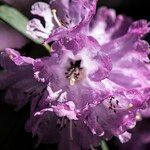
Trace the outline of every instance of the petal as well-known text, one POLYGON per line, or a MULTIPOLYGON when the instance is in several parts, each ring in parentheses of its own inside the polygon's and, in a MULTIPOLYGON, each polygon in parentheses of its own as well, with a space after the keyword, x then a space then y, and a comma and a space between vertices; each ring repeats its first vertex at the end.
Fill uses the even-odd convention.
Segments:
POLYGON ((26 125, 26 131, 28 132, 32 132, 32 133, 34 137, 37 136, 38 138, 36 145, 37 147, 42 141, 42 143, 49 144, 53 144, 58 143, 59 137, 59 131, 56 125, 58 117, 57 119, 57 117, 54 113, 50 112, 47 112, 43 114, 44 115, 33 117, 35 116, 30 116, 30 117, 27 122, 26 125))
MULTIPOLYGON (((94 106, 89 105, 89 107, 82 115, 82 119, 86 120, 85 121, 85 122, 93 134, 96 134, 105 138, 111 138, 114 134, 114 136, 118 136, 121 135, 129 129, 135 127, 136 121, 136 112, 143 108, 145 100, 146 99, 142 98, 142 94, 138 93, 138 91, 117 91, 113 97, 109 98, 105 98, 103 102, 93 107, 94 106)), ((121 139, 123 140, 127 140, 126 137, 125 139, 121 139)))
POLYGON ((130 27, 128 31, 130 33, 136 34, 138 36, 143 36, 148 33, 150 32, 150 26, 149 28, 150 23, 149 23, 145 20, 140 20, 135 22, 130 26, 130 27))
POLYGON ((150 86, 149 77, 149 68, 147 64, 144 62, 148 62, 148 56, 147 58, 149 46, 147 42, 143 40, 140 40, 141 36, 145 36, 143 35, 149 30, 148 25, 148 23, 139 21, 139 22, 132 23, 134 27, 131 26, 130 30, 129 31, 126 35, 115 40, 109 43, 102 46, 102 50, 106 51, 112 59, 113 67, 109 77, 109 79, 120 86, 122 86, 126 88, 145 88, 150 86), (134 25, 134 24, 138 24, 139 25, 134 25))
POLYGON ((91 20, 89 19, 93 16, 96 9, 96 4, 97 0, 83 0, 79 1, 71 0, 73 1, 65 0, 66 1, 62 0, 58 1, 54 1, 50 2, 50 6, 57 11, 58 18, 63 22, 64 26, 71 27, 78 25, 81 21, 83 23, 84 21, 91 20))
POLYGON ((25 57, 20 55, 20 53, 12 49, 8 48, 6 49, 5 50, 5 51, 7 55, 8 57, 9 55, 9 57, 15 64, 19 66, 24 65, 33 64, 34 61, 35 60, 29 57, 25 57))
POLYGON ((97 64, 94 64, 98 66, 98 67, 95 71, 90 73, 89 76, 90 79, 96 82, 100 82, 98 81, 105 79, 108 75, 111 69, 112 69, 111 62, 110 58, 106 55, 104 54, 98 54, 91 59, 95 59, 97 64))
POLYGON ((57 71, 61 73, 57 73, 64 76, 58 78, 60 78, 66 80, 63 73, 69 62, 69 59, 76 60, 82 59, 81 60, 81 67, 85 69, 86 71, 87 77, 89 77, 92 81, 96 81, 97 82, 107 77, 111 69, 111 62, 109 57, 104 53, 100 51, 102 49, 101 48, 97 42, 96 40, 91 37, 85 37, 87 36, 81 34, 77 35, 73 38, 70 36, 67 38, 62 38, 62 39, 58 41, 53 43, 52 48, 54 52, 53 54, 52 52, 51 60, 50 59, 44 60, 46 60, 45 63, 39 61, 39 62, 35 63, 35 67, 37 71, 40 70, 41 73, 42 68, 44 69, 41 74, 46 79, 52 74, 57 71), (50 67, 46 64, 52 64, 51 67, 51 69, 48 68, 50 67), (54 68, 55 65, 55 71, 52 71, 54 68), (55 63, 51 61, 52 59, 54 62, 55 60, 55 63), (39 67, 40 69, 38 69, 38 65, 39 67), (69 45, 70 43, 71 45, 71 46, 69 45), (37 63, 37 68, 36 66, 37 63))
POLYGON ((29 102, 30 98, 29 96, 25 94, 26 90, 27 90, 33 87, 32 83, 33 84, 35 84, 33 85, 37 84, 35 80, 30 78, 31 79, 24 79, 14 82, 12 86, 9 85, 9 87, 6 92, 5 97, 5 102, 10 105, 14 106, 16 112, 17 111, 19 110, 29 102))
POLYGON ((33 66, 34 59, 27 57, 21 56, 20 53, 12 49, 5 49, 5 51, 1 52, 0 57, 0 62, 1 65, 4 69, 5 70, 1 72, 0 79, 0 89, 6 89, 5 102, 14 106, 15 106, 15 110, 18 110, 24 106, 30 99, 33 95, 36 97, 40 97, 45 86, 43 83, 37 83, 39 82, 35 80, 33 74, 33 66))
POLYGON ((52 19, 53 15, 52 17, 50 6, 46 3, 42 2, 38 2, 34 4, 33 4, 31 9, 31 13, 35 15, 37 15, 44 18, 45 22, 45 28, 42 24, 39 19, 35 19, 35 18, 29 21, 27 25, 27 33, 28 33, 35 38, 41 38, 45 39, 48 38, 49 34, 50 34, 52 29, 53 29, 54 25, 52 21, 53 17, 52 19))
POLYGON ((0 65, 5 69, 11 71, 17 70, 21 69, 21 66, 24 66, 26 68, 30 68, 31 71, 31 67, 34 61, 35 60, 29 57, 25 57, 20 55, 20 53, 12 49, 8 48, 5 49, 5 50, 0 53, 0 65))
POLYGON ((52 106, 53 110, 54 113, 55 111, 56 115, 58 115, 60 117, 65 117, 65 116, 70 120, 78 120, 76 110, 75 112, 75 108, 72 110, 71 106, 72 107, 73 104, 74 106, 73 107, 75 107, 75 105, 72 101, 70 101, 64 104, 59 104, 55 106, 52 106))
POLYGON ((127 132, 124 132, 124 133, 118 136, 120 141, 122 142, 120 143, 125 143, 129 141, 131 138, 131 134, 127 132))
POLYGON ((128 28, 132 21, 131 19, 122 15, 118 15, 117 17, 115 10, 111 9, 107 9, 109 8, 102 6, 104 7, 99 8, 97 11, 96 15, 91 22, 90 27, 90 35, 91 35, 97 39, 100 44, 103 44, 109 42, 109 41, 119 37, 123 35, 127 32, 128 28))
POLYGON ((27 78, 32 77, 32 71, 25 69, 21 71, 1 71, 0 74, 0 89, 5 89, 9 87, 9 86, 22 79, 27 77, 29 77, 27 78))
POLYGON ((36 39, 37 38, 44 38, 44 39, 48 38, 49 34, 50 34, 46 29, 45 27, 44 29, 44 27, 40 21, 41 20, 35 19, 33 19, 29 21, 27 25, 27 33, 31 35, 32 37, 36 39))

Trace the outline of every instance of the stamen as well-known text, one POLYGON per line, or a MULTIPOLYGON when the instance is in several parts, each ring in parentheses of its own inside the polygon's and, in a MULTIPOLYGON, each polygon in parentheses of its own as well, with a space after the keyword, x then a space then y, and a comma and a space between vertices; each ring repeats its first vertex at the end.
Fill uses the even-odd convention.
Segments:
POLYGON ((110 101, 109 102, 110 104, 109 109, 114 111, 115 114, 116 112, 116 107, 114 103, 113 105, 113 100, 115 100, 117 106, 118 104, 119 106, 119 101, 115 99, 116 98, 112 96, 111 98, 110 96, 110 101))
POLYGON ((56 125, 60 130, 60 131, 64 128, 66 127, 68 119, 65 117, 61 117, 63 118, 59 118, 57 121, 56 125))
POLYGON ((60 28, 62 25, 58 18, 56 14, 56 9, 52 9, 54 10, 50 10, 52 11, 52 16, 53 14, 54 19, 60 28))
POLYGON ((67 29, 67 27, 69 24, 69 23, 62 20, 60 20, 62 26, 66 27, 67 29))

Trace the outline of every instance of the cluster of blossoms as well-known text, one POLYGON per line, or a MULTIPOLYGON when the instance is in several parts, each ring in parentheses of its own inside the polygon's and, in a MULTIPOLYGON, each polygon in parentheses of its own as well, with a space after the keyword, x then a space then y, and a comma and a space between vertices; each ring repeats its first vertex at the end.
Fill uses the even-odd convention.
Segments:
POLYGON ((136 121, 140 119, 143 111, 149 103, 150 95, 150 77, 149 44, 141 38, 150 31, 149 24, 146 20, 141 20, 134 22, 129 18, 122 15, 117 16, 114 10, 103 7, 99 8, 96 13, 96 8, 97 0, 53 0, 48 4, 42 2, 38 2, 33 5, 31 9, 31 13, 44 18, 44 26, 39 19, 35 18, 29 21, 27 27, 27 32, 35 38, 43 39, 43 43, 51 43, 51 51, 50 56, 41 58, 35 59, 29 57, 21 56, 19 52, 9 48, 5 49, 0 55, 0 64, 4 69, 0 75, 0 89, 7 89, 5 99, 6 102, 15 106, 15 110, 18 110, 30 101, 31 109, 30 116, 26 124, 26 130, 30 132, 35 136, 38 136, 37 144, 41 143, 47 143, 49 144, 58 143, 60 149, 69 149, 76 150, 92 148, 98 144, 100 140, 109 139, 114 136, 118 137, 122 143, 126 142, 132 137, 128 130, 135 127, 136 121))

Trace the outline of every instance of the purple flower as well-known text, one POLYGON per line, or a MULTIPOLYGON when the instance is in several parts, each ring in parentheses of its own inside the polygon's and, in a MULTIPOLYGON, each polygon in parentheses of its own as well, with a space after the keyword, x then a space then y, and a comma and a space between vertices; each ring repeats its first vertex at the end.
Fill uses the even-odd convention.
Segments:
POLYGON ((130 19, 126 19, 121 16, 116 17, 115 11, 104 7, 99 10, 96 19, 91 20, 95 9, 95 1, 63 1, 59 2, 54 0, 50 5, 41 2, 35 3, 32 7, 32 13, 44 17, 45 21, 45 27, 41 24, 40 20, 34 19, 29 22, 28 27, 28 31, 35 37, 42 38, 47 42, 54 41, 51 45, 51 56, 35 59, 22 56, 14 50, 8 49, 1 53, 0 58, 0 63, 5 70, 0 78, 0 90, 9 87, 6 96, 6 102, 16 105, 18 109, 26 104, 30 99, 31 105, 31 113, 26 125, 26 130, 30 132, 35 136, 39 136, 37 144, 42 143, 59 143, 59 148, 70 149, 86 149, 97 144, 100 139, 109 139, 113 136, 118 137, 122 143, 127 142, 132 136, 127 130, 135 127, 138 115, 141 110, 146 108, 150 95, 149 91, 150 85, 149 79, 150 75, 149 60, 149 45, 146 41, 142 39, 145 34, 149 33, 149 23, 145 20, 136 21, 131 24, 130 19), (100 29, 103 33, 97 34, 97 28, 101 27, 101 23, 105 27, 100 29), (55 9, 59 10, 62 5, 62 12, 57 15, 55 9), (101 40, 100 36, 104 35, 107 39, 101 40), (19 89, 22 91, 17 93, 11 92, 19 89), (17 97, 15 102, 12 101, 14 95, 17 97), (61 19, 66 22, 61 23, 61 19), (72 19, 69 23, 67 19, 72 19), (18 97, 19 93, 23 94, 18 97), (127 22, 126 26, 123 22, 127 22), (61 27, 58 27, 59 23, 61 27))

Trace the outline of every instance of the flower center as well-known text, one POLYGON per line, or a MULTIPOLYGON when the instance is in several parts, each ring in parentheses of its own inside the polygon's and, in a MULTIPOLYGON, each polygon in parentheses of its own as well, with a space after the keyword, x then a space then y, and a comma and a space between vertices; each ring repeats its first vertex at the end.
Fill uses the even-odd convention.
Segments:
POLYGON ((83 69, 81 66, 81 60, 75 60, 77 61, 70 60, 70 64, 68 68, 67 66, 67 71, 65 72, 65 76, 68 80, 69 78, 69 81, 70 85, 74 85, 76 82, 81 80, 82 78, 83 80, 83 74, 84 76, 83 69))

